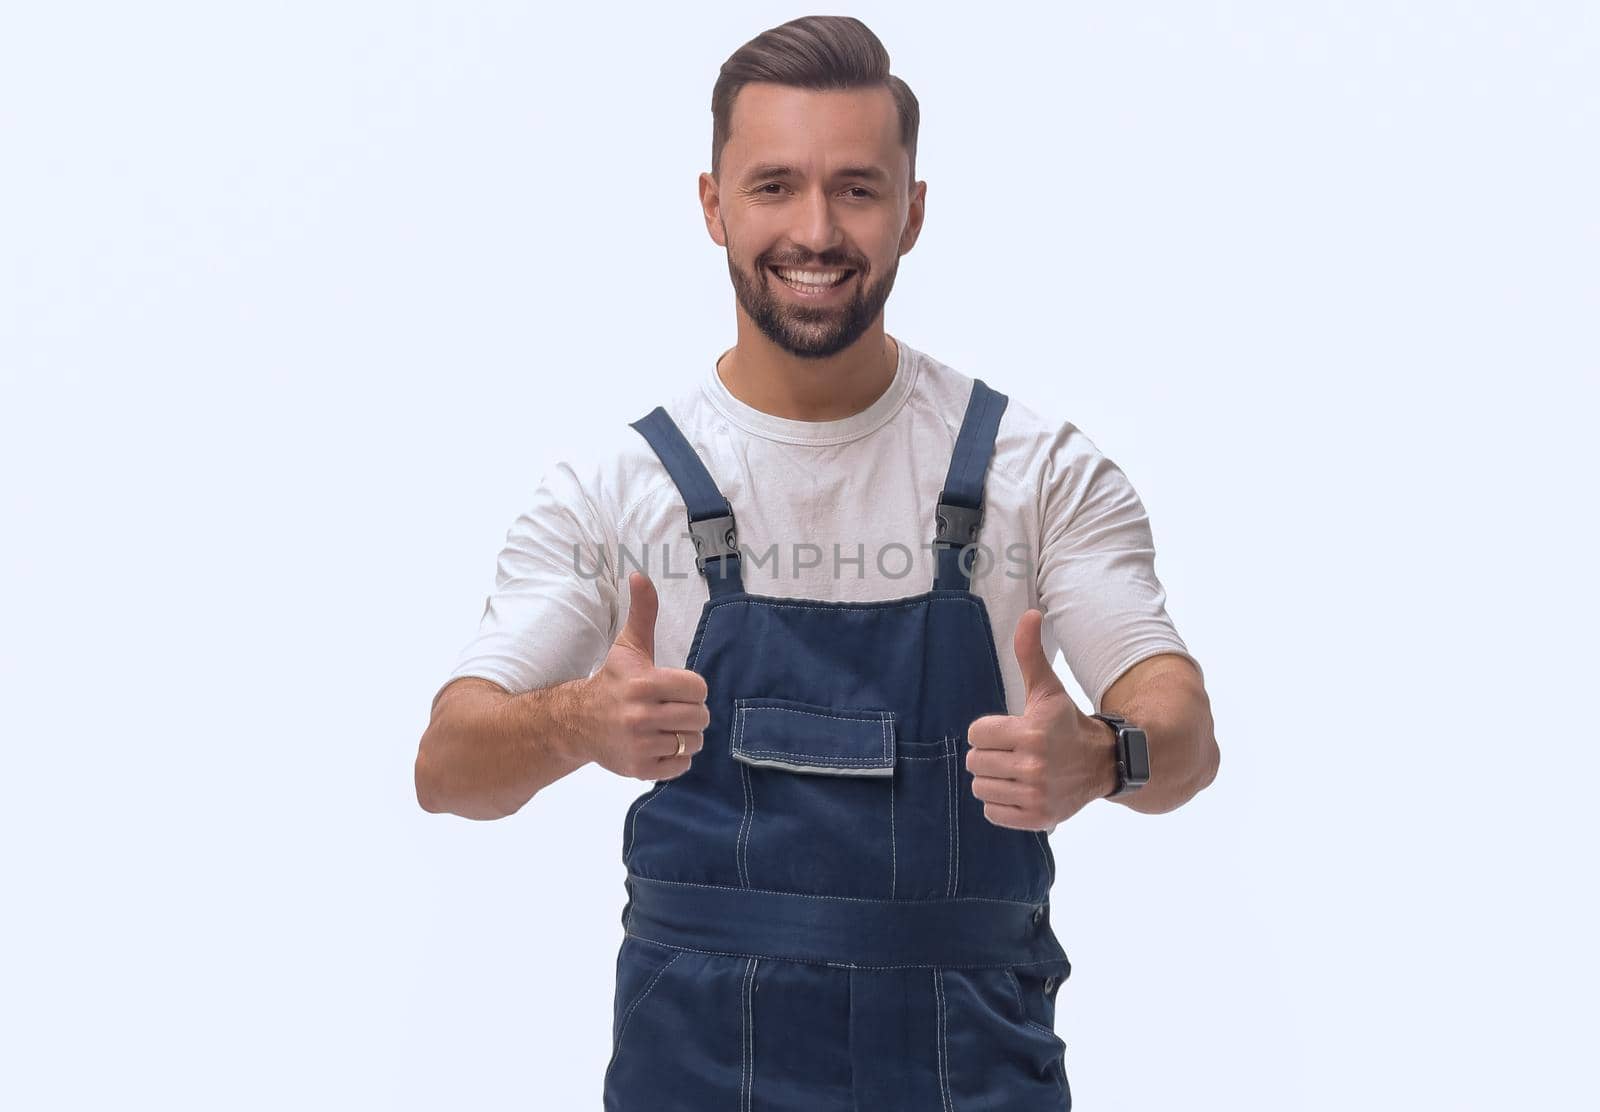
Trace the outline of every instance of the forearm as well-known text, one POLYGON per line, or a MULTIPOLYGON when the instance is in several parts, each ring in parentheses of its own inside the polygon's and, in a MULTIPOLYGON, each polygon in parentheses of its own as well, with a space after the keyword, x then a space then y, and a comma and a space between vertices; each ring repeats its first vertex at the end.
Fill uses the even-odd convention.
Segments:
POLYGON ((1105 693, 1102 709, 1122 715, 1146 732, 1150 758, 1150 781, 1142 788, 1109 801, 1149 815, 1167 812, 1180 807, 1215 779, 1220 762, 1209 698, 1193 665, 1180 656, 1172 655, 1147 659, 1105 693))
POLYGON ((586 764, 583 728, 587 680, 575 680, 515 695, 486 680, 469 677, 454 682, 441 693, 419 747, 415 773, 419 804, 427 811, 453 813, 472 819, 496 819, 514 814, 543 788, 586 764))

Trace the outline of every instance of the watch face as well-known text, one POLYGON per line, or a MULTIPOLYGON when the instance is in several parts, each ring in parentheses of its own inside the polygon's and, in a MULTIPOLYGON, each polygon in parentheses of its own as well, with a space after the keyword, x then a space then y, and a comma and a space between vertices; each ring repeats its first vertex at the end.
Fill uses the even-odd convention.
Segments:
POLYGON ((1150 774, 1150 767, 1146 733, 1141 729, 1134 727, 1123 730, 1123 736, 1127 743, 1127 777, 1129 781, 1147 782, 1150 774))

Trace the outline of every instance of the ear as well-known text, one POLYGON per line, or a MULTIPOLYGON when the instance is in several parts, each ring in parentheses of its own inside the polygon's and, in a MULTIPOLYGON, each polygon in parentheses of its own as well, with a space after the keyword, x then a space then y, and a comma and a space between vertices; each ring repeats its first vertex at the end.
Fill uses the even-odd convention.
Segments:
POLYGON ((709 173, 702 173, 699 177, 698 184, 699 196, 707 229, 714 243, 726 249, 727 244, 721 212, 719 187, 716 178, 709 173))
POLYGON ((899 254, 903 255, 909 252, 918 240, 923 223, 925 212, 925 203, 926 181, 912 183, 906 228, 900 239, 899 254))

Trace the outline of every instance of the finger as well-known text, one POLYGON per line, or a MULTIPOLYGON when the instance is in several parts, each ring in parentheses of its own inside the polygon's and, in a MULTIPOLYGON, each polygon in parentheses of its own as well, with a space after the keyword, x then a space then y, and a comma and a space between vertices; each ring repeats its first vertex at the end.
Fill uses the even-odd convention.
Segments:
POLYGON ((709 710, 704 704, 683 702, 662 702, 654 704, 635 720, 636 730, 641 735, 661 731, 699 732, 708 728, 710 717, 709 710))
POLYGON ((658 597, 652 581, 643 573, 636 571, 629 574, 629 610, 625 624, 617 639, 617 643, 626 645, 654 663, 654 632, 658 609, 658 597))
POLYGON ((972 784, 973 795, 985 802, 1026 808, 1033 801, 1034 789, 1010 779, 1002 779, 986 776, 974 776, 972 784))
POLYGON ((1022 673, 1026 700, 1030 702, 1039 695, 1065 691, 1042 646, 1042 612, 1035 608, 1030 608, 1019 618, 1014 635, 1014 652, 1022 673))
POLYGON ((703 732, 695 730, 662 730, 654 733, 650 751, 659 761, 668 761, 677 760, 691 756, 701 750, 704 744, 703 732), (684 747, 683 754, 677 754, 680 736, 684 747))
POLYGON ((1019 716, 1003 715, 985 715, 970 723, 967 732, 967 740, 970 747, 978 749, 1015 749, 1018 743, 1017 725, 1020 720, 1019 716))
POLYGON ((708 695, 708 688, 704 677, 692 670, 657 667, 638 677, 638 691, 642 696, 666 702, 705 703, 708 695))
POLYGON ((1029 812, 1022 808, 1005 804, 984 802, 983 813, 985 819, 994 825, 1019 830, 1030 830, 1035 828, 1031 823, 1029 812))
POLYGON ((670 780, 680 777, 690 769, 691 761, 686 757, 679 759, 673 759, 661 762, 658 769, 652 774, 651 778, 658 781, 670 780))
POLYGON ((1021 763, 1015 755, 1016 751, 990 748, 984 749, 973 748, 968 751, 965 762, 967 770, 975 777, 988 777, 1005 780, 1016 780, 1024 778, 1021 763))

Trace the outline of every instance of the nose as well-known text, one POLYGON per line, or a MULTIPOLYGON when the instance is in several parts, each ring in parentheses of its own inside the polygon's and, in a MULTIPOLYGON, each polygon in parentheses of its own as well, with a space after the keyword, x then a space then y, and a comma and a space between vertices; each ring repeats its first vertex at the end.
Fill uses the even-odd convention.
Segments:
POLYGON ((842 231, 833 213, 832 198, 824 189, 814 188, 807 192, 802 202, 795 208, 797 219, 791 230, 791 237, 795 244, 819 256, 834 250, 842 240, 842 231))

